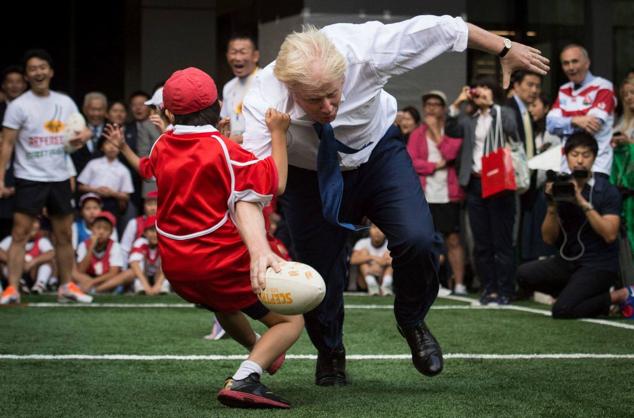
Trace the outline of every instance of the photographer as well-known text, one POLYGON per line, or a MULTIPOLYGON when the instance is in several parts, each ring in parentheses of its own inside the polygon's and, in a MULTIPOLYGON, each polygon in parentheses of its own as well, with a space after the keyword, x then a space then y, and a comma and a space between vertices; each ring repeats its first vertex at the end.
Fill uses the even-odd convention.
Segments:
POLYGON ((527 289, 547 293, 558 298, 552 309, 553 318, 575 318, 607 315, 611 304, 633 305, 634 300, 632 287, 609 292, 609 288, 616 283, 619 265, 617 237, 620 223, 620 197, 617 189, 602 176, 594 176, 591 170, 599 149, 596 140, 589 133, 581 132, 570 135, 563 150, 572 175, 561 174, 550 177, 546 184, 545 191, 549 203, 547 213, 541 228, 544 241, 548 244, 558 246, 559 254, 548 259, 531 262, 520 266, 517 273, 518 284, 527 289))

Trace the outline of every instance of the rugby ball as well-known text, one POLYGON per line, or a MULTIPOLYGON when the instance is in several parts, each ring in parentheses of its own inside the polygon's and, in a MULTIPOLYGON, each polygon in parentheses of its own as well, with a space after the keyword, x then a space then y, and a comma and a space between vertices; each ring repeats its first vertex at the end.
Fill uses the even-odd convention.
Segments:
POLYGON ((271 311, 286 315, 291 315, 307 313, 318 306, 324 298, 326 289, 323 279, 317 271, 308 265, 297 262, 285 262, 281 264, 281 270, 278 274, 270 266, 267 270, 266 275, 266 287, 258 296, 261 302, 271 311))
POLYGON ((62 133, 64 137, 64 149, 68 154, 72 153, 78 150, 83 144, 79 146, 74 146, 70 144, 70 140, 74 138, 81 132, 86 128, 86 123, 84 117, 79 113, 72 113, 69 117, 64 123, 64 128, 62 133))

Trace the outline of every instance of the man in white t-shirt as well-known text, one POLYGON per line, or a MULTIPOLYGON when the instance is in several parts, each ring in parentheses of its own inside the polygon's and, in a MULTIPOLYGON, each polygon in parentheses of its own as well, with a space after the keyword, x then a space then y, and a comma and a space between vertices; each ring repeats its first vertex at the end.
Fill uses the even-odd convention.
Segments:
POLYGON ((220 115, 223 118, 228 118, 230 123, 230 139, 238 143, 242 143, 242 133, 244 132, 245 124, 242 109, 242 102, 252 84, 253 80, 258 69, 257 65, 259 58, 259 52, 257 48, 256 43, 251 37, 243 35, 236 35, 231 38, 228 43, 227 55, 227 61, 235 77, 226 84, 223 89, 223 103, 220 115))
POLYGON ((362 278, 366 284, 368 295, 392 295, 392 276, 393 270, 391 266, 392 260, 388 248, 388 244, 385 235, 376 225, 372 224, 369 233, 369 237, 360 239, 354 246, 350 261, 351 265, 358 265, 362 278))
MULTIPOLYGON (((34 221, 45 206, 51 220, 56 244, 56 254, 61 285, 58 291, 58 302, 71 301, 89 303, 93 300, 70 281, 74 260, 74 253, 71 242, 71 227, 73 220, 72 195, 64 145, 64 123, 72 113, 78 113, 77 107, 68 96, 50 90, 50 82, 54 74, 51 56, 44 50, 31 50, 25 54, 25 73, 31 89, 9 104, 3 122, 3 141, 0 156, 0 167, 6 167, 15 148, 15 207, 12 243, 8 252, 9 285, 0 298, 0 304, 20 303, 19 280, 22 275, 25 247, 34 221)), ((89 140, 91 133, 87 129, 72 139, 71 144, 77 146, 89 140)), ((9 194, 4 182, 5 172, 0 169, 0 199, 9 194)))

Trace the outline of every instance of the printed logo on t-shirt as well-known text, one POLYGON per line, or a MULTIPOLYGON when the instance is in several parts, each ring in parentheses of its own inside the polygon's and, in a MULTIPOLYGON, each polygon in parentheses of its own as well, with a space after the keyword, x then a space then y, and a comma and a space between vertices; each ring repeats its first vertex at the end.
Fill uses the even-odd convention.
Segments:
POLYGON ((62 115, 62 108, 60 104, 55 104, 54 112, 51 118, 44 123, 44 129, 49 132, 54 133, 59 133, 63 131, 64 127, 64 123, 60 119, 62 115))

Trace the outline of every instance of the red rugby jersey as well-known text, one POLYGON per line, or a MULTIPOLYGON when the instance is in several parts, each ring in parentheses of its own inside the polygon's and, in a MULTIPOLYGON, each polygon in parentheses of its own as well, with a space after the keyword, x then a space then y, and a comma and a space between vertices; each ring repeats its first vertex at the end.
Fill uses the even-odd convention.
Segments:
POLYGON ((250 291, 248 253, 231 218, 237 201, 242 200, 267 205, 277 190, 278 176, 274 162, 271 157, 259 160, 254 155, 222 136, 211 126, 178 126, 163 134, 156 142, 149 156, 140 161, 140 173, 145 178, 156 177, 158 196, 157 227, 163 269, 170 282, 215 279, 219 289, 229 292, 240 276, 240 287, 250 291))

